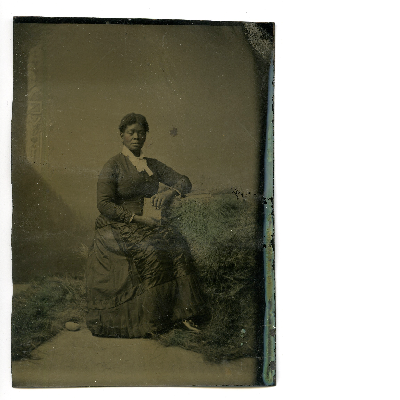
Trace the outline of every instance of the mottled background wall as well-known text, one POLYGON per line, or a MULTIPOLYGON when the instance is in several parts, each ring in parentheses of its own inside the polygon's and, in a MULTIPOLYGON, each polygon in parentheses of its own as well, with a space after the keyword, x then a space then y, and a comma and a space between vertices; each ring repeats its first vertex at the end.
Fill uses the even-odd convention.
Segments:
POLYGON ((15 71, 13 117, 13 200, 14 204, 13 265, 14 281, 23 281, 35 276, 66 271, 73 273, 81 271, 83 263, 77 256, 81 242, 89 245, 96 216, 96 180, 102 165, 122 148, 117 128, 121 117, 132 111, 145 114, 151 128, 144 150, 146 155, 156 158, 191 178, 194 191, 228 191, 234 189, 253 193, 257 192, 260 134, 258 81, 253 54, 241 26, 185 26, 66 24, 23 24, 15 24, 15 71))

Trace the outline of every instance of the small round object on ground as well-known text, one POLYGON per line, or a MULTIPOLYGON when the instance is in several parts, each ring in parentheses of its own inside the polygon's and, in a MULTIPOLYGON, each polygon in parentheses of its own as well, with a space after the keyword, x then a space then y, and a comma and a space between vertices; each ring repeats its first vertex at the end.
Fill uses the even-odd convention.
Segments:
POLYGON ((65 328, 70 331, 76 331, 80 329, 80 324, 73 322, 69 322, 65 323, 65 328))

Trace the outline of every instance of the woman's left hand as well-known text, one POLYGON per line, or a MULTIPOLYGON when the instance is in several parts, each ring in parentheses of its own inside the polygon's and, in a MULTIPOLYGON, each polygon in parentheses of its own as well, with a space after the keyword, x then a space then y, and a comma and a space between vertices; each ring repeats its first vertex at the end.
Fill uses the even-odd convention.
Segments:
POLYGON ((157 208, 160 208, 167 205, 178 193, 174 190, 171 189, 160 193, 155 194, 151 199, 152 201, 152 205, 157 208))

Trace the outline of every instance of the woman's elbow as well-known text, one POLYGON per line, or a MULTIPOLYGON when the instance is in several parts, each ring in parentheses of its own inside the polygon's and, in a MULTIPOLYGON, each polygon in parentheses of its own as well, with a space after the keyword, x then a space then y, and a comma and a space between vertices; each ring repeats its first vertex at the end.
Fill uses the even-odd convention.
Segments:
POLYGON ((110 204, 109 201, 103 200, 105 199, 101 199, 97 201, 97 208, 99 212, 103 215, 107 215, 110 208, 110 204))

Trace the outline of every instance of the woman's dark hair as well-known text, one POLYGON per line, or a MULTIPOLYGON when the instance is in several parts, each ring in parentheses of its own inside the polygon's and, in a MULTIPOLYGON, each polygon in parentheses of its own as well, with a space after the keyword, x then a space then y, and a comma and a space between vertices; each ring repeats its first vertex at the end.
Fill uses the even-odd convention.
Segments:
POLYGON ((143 115, 139 114, 131 113, 122 118, 119 127, 120 132, 123 133, 125 130, 127 126, 137 123, 141 124, 146 132, 147 132, 149 131, 149 127, 146 119, 143 115))

